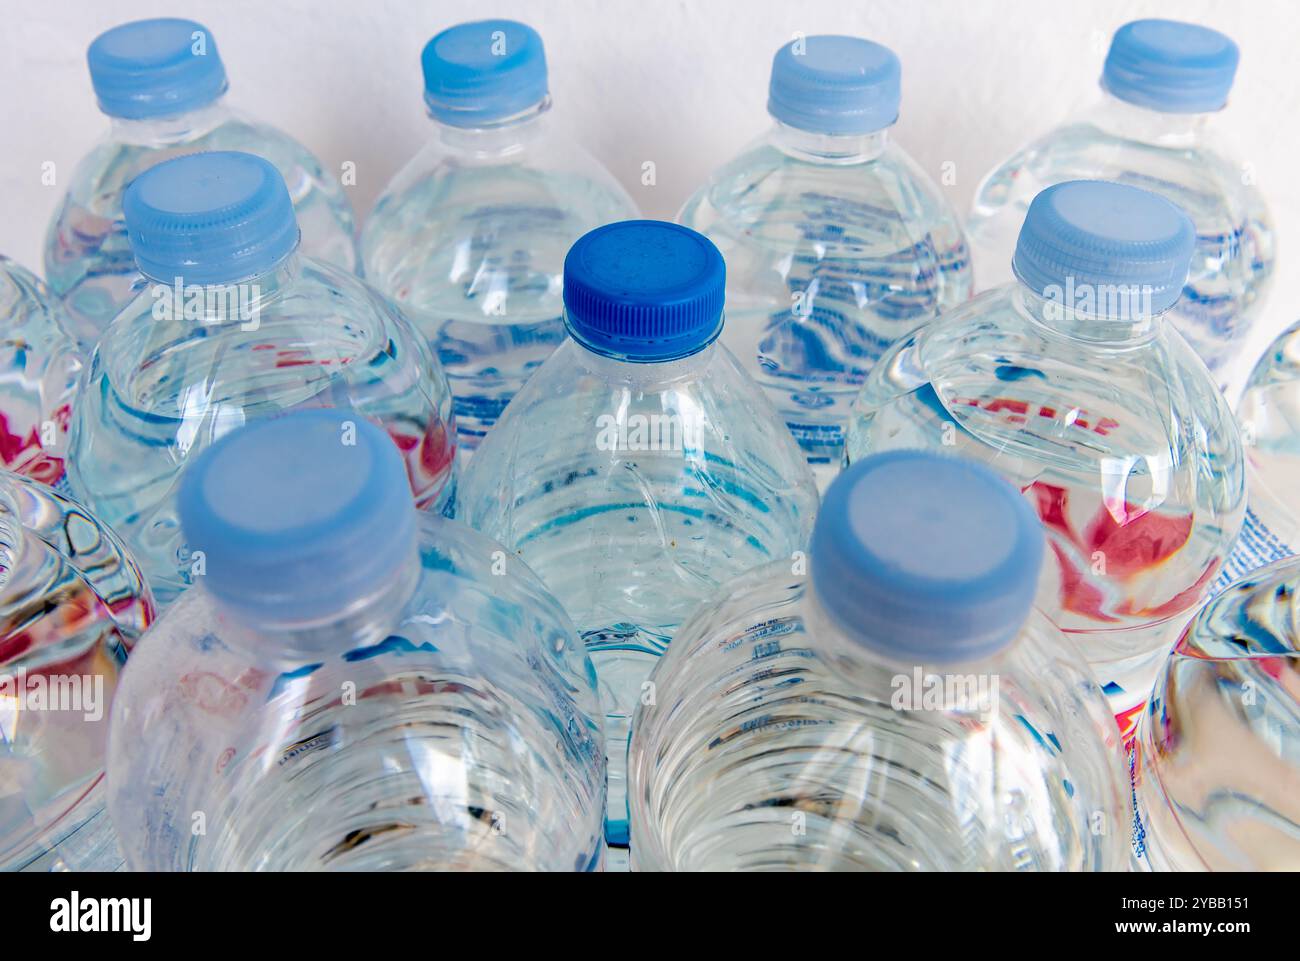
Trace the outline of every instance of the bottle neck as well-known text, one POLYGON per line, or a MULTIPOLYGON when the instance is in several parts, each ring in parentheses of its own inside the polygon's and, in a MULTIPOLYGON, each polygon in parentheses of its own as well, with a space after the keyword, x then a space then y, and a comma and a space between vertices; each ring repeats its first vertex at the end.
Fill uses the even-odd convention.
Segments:
POLYGON ((997 709, 998 672, 1008 654, 1019 641, 1020 634, 998 650, 973 660, 940 662, 928 660, 867 643, 853 636, 839 625, 822 604, 812 583, 807 584, 800 610, 807 636, 814 640, 818 654, 838 676, 853 686, 858 695, 891 704, 896 710, 940 709, 965 713, 986 714, 997 709), (944 686, 944 678, 960 679, 961 684, 944 686))
POLYGON ((249 279, 246 283, 256 286, 259 297, 264 301, 277 296, 286 288, 296 283, 302 274, 303 262, 300 254, 301 242, 298 243, 286 257, 268 270, 249 279))
POLYGON ((570 335, 569 345, 575 354, 575 362, 589 374, 613 386, 619 386, 646 392, 652 392, 686 380, 698 379, 713 361, 718 347, 718 340, 687 356, 675 359, 646 362, 635 361, 600 353, 585 346, 570 335))
POLYGON ((417 551, 381 586, 367 596, 351 600, 335 611, 311 620, 280 623, 265 612, 249 612, 213 601, 230 628, 222 633, 222 640, 258 663, 271 662, 285 670, 377 645, 391 635, 398 619, 417 589, 422 569, 417 551))
POLYGON ((545 133, 551 101, 549 95, 523 111, 482 126, 470 127, 455 126, 434 119, 436 141, 446 147, 481 159, 504 158, 520 152, 545 133))
POLYGON ((296 282, 302 271, 302 262, 296 247, 291 253, 269 269, 246 279, 228 283, 190 283, 183 277, 175 277, 168 281, 152 278, 147 291, 153 302, 152 315, 154 320, 210 324, 235 323, 253 331, 257 328, 261 311, 270 303, 279 298, 284 290, 296 282))
POLYGON ((111 135, 114 140, 135 146, 150 147, 165 147, 194 141, 206 135, 229 119, 230 113, 223 96, 208 104, 190 111, 170 116, 141 119, 111 118, 111 135))
POLYGON ((818 653, 834 666, 842 676, 854 679, 862 684, 880 684, 882 679, 907 674, 917 667, 940 672, 977 665, 983 662, 934 663, 900 653, 895 654, 880 646, 869 643, 845 630, 827 610, 821 601, 813 584, 809 582, 805 591, 800 612, 808 635, 816 640, 818 653))
POLYGON ((778 121, 770 134, 770 140, 777 148, 791 157, 805 162, 830 165, 851 165, 874 161, 882 155, 888 145, 889 127, 865 134, 843 135, 833 135, 803 130, 778 121))
POLYGON ((1016 311, 1037 325, 1079 341, 1116 346, 1136 346, 1154 339, 1164 326, 1163 313, 1151 309, 1140 292, 1134 297, 1113 297, 1108 291, 1100 291, 1094 296, 1087 290, 1074 288, 1073 283, 1067 283, 1061 291, 1051 290, 1045 296, 1018 281, 1012 293, 1013 303, 1016 311))
POLYGON ((1105 133, 1117 138, 1160 147, 1171 148, 1184 147, 1196 142, 1202 135, 1211 113, 1177 113, 1160 111, 1124 101, 1107 91, 1103 91, 1103 102, 1092 113, 1091 122, 1105 133))

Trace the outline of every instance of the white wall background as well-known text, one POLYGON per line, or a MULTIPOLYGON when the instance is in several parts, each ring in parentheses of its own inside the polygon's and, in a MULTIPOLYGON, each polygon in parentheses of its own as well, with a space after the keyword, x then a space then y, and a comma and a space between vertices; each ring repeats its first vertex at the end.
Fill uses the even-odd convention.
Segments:
POLYGON ((556 121, 582 141, 621 179, 649 216, 671 218, 695 186, 764 127, 767 77, 773 51, 796 33, 839 32, 866 36, 894 48, 903 63, 903 104, 896 137, 937 179, 944 161, 957 164, 951 199, 964 211, 982 174, 1023 142, 1097 95, 1097 80, 1110 34, 1123 22, 1146 15, 1199 21, 1230 34, 1243 52, 1231 104, 1216 120, 1269 199, 1279 233, 1280 267, 1267 312, 1247 352, 1251 358, 1300 311, 1300 82, 1297 78, 1300 7, 1294 0, 735 0, 55 0, 6 0, 0 40, 0 251, 39 271, 41 237, 64 187, 42 185, 42 165, 51 160, 62 179, 108 123, 96 110, 84 59, 86 46, 100 31, 126 20, 167 15, 192 17, 210 27, 228 69, 232 105, 284 128, 316 151, 330 167, 356 162, 353 204, 363 216, 384 184, 426 137, 418 56, 430 35, 455 22, 491 16, 509 16, 532 24, 546 41, 556 121), (640 174, 646 160, 656 164, 657 184, 643 187, 640 174))

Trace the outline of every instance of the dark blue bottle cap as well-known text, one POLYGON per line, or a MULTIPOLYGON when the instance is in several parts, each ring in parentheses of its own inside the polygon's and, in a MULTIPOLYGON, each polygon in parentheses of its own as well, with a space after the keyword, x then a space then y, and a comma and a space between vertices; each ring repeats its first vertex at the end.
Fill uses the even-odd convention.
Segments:
POLYGON ((563 292, 567 328, 576 341, 594 352, 637 362, 669 361, 693 354, 714 341, 722 331, 726 268, 719 250, 706 237, 688 228, 668 222, 639 220, 614 223, 594 229, 575 242, 565 259, 563 292))

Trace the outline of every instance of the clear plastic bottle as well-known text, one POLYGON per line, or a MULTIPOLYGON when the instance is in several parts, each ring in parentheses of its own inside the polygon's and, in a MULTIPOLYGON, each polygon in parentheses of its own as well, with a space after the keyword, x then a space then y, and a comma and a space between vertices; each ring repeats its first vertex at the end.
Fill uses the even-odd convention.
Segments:
POLYGON ((1196 241, 1184 294, 1169 318, 1221 381, 1262 307, 1275 264, 1273 230, 1265 203, 1246 166, 1218 141, 1208 120, 1226 104, 1238 63, 1238 48, 1228 37, 1202 26, 1166 20, 1139 20, 1121 27, 1114 36, 1101 78, 1104 100, 1082 116, 1038 138, 991 172, 978 188, 968 223, 980 291, 1011 280, 1008 268, 1021 222, 1031 201, 1046 186, 1077 179, 1102 179, 1126 183, 1164 195, 1183 209, 1195 225, 1196 241))
POLYGON ((651 668, 694 605, 717 596, 722 584, 745 570, 804 551, 816 509, 816 486, 799 450, 760 390, 717 338, 723 326, 725 267, 715 247, 695 231, 659 221, 630 221, 600 227, 581 238, 566 257, 564 271, 565 322, 570 335, 522 389, 466 469, 457 515, 511 550, 534 569, 573 618, 597 669, 607 716, 610 804, 607 838, 613 846, 626 846, 625 760, 629 721, 651 668))
POLYGON ((115 534, 80 505, 26 477, 0 470, 0 773, 0 870, 113 870, 122 864, 104 808, 103 774, 111 705, 127 653, 154 617, 153 601, 137 566, 115 534))
POLYGON ((167 606, 192 579, 197 560, 185 552, 173 495, 189 460, 222 435, 248 421, 306 407, 350 407, 384 427, 405 455, 411 486, 420 507, 443 510, 453 497, 454 434, 447 383, 423 340, 391 304, 349 272, 298 253, 298 230, 286 186, 271 163, 248 153, 218 152, 181 157, 154 167, 131 184, 123 205, 137 266, 147 281, 106 331, 91 361, 69 435, 69 479, 73 490, 125 539, 144 569, 160 605, 167 606))
POLYGON ((257 423, 228 435, 197 460, 182 482, 180 514, 187 540, 207 552, 206 574, 153 627, 133 652, 114 704, 109 751, 109 808, 131 868, 145 870, 592 870, 600 868, 604 767, 595 675, 568 617, 525 565, 465 526, 413 508, 402 461, 382 431, 352 411, 317 409, 257 423))
POLYGON ((303 236, 303 251, 352 271, 357 265, 352 211, 339 180, 326 172, 319 160, 285 133, 232 111, 224 101, 228 80, 212 34, 197 22, 179 19, 150 19, 123 24, 100 35, 89 47, 87 59, 99 107, 112 121, 109 132, 76 167, 67 192, 48 229, 45 244, 45 275, 52 290, 64 300, 72 331, 88 353, 119 310, 133 298, 139 278, 122 214, 123 193, 132 180, 149 167, 179 155, 201 151, 236 150, 258 154, 276 165, 288 185, 303 236))
POLYGON ((1239 531, 1246 501, 1241 441, 1231 411, 1204 364, 1166 319, 1181 292, 1194 240, 1189 219, 1163 197, 1123 184, 1082 181, 1055 185, 1034 198, 1020 235, 1014 265, 1019 282, 990 291, 896 344, 869 376, 858 401, 846 448, 850 461, 879 450, 917 447, 964 454, 989 463, 1024 492, 1046 524, 1052 560, 1045 568, 1038 605, 1072 636, 1112 698, 1121 727, 1129 735, 1163 658, 1195 605, 1204 597, 1239 531))
POLYGON ((713 239, 728 263, 728 321, 723 338, 787 422, 824 487, 839 469, 849 409, 868 370, 892 342, 971 296, 972 277, 967 245, 956 215, 934 182, 889 136, 900 106, 900 65, 891 50, 867 40, 843 36, 811 36, 781 47, 773 61, 768 109, 776 124, 712 177, 687 203, 677 219, 713 239))
POLYGON ((1281 333, 1259 359, 1247 382, 1237 408, 1247 465, 1248 509, 1239 537, 1214 588, 1217 592, 1259 567, 1294 555, 1300 542, 1300 322, 1281 333))
POLYGON ((387 185, 365 225, 361 242, 366 278, 402 307, 433 346, 447 374, 453 392, 460 447, 471 454, 518 389, 564 339, 560 288, 563 257, 576 239, 594 227, 634 215, 635 205, 614 178, 575 142, 557 134, 551 122, 546 63, 541 38, 528 25, 506 20, 489 20, 457 25, 434 36, 422 53, 426 104, 435 125, 432 139, 387 185))
POLYGON ((1300 559, 1293 558, 1258 570, 1225 591, 1195 617, 1168 658, 1141 723, 1141 732, 1130 760, 1135 812, 1133 847, 1135 869, 1165 871, 1300 871, 1300 559))
POLYGON ((867 458, 836 479, 828 491, 814 531, 807 575, 780 561, 731 582, 684 625, 651 677, 654 695, 637 709, 629 765, 634 867, 649 870, 1121 870, 1127 863, 1127 817, 1118 737, 1099 685, 1072 644, 1032 605, 1045 548, 1042 528, 1029 506, 1005 481, 978 463, 920 451, 897 451, 867 458))
POLYGON ((0 255, 0 467, 51 485, 63 482, 67 432, 77 385, 83 366, 83 358, 65 326, 57 302, 37 277, 11 260, 0 255))

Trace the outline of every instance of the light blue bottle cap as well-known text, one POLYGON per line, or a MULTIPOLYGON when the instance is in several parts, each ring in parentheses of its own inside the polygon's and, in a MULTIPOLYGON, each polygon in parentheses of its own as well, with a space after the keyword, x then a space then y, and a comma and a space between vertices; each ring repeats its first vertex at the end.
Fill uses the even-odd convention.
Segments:
POLYGON ((203 552, 204 574, 194 579, 228 609, 253 622, 298 623, 328 618, 381 591, 413 558, 416 533, 416 512, 402 456, 385 432, 354 412, 340 409, 316 409, 256 422, 230 433, 204 452, 183 476, 179 496, 180 518, 190 556, 203 552))
POLYGON ((768 111, 778 121, 805 131, 833 135, 865 134, 885 128, 896 122, 899 113, 901 68, 897 56, 885 46, 860 38, 834 35, 819 35, 798 39, 780 48, 774 57, 770 81, 768 111))
POLYGON ((1070 181, 1046 188, 1033 199, 1022 226, 1013 260, 1013 271, 1019 280, 1038 295, 1084 313, 1116 319, 1137 319, 1169 309, 1178 301, 1187 277, 1195 241, 1195 230, 1189 218, 1178 206, 1158 195, 1136 187, 1103 181, 1070 181))
POLYGON ((818 602, 840 629, 863 645, 891 657, 910 663, 951 663, 981 659, 1006 646, 1019 633, 1032 608, 1043 559, 1044 536, 1040 522, 1025 499, 1008 482, 978 462, 907 449, 869 456, 846 469, 829 487, 814 528, 810 553, 812 586, 818 602))
POLYGON ((518 114, 543 100, 548 92, 547 68, 542 40, 534 29, 518 22, 501 18, 460 24, 437 34, 424 48, 421 59, 425 83, 425 102, 432 116, 443 123, 460 127, 476 127, 518 114))
POLYGON ((706 237, 684 226, 661 221, 635 220, 604 225, 587 233, 574 244, 565 258, 563 294, 567 330, 581 345, 597 353, 636 362, 662 362, 689 356, 716 340, 722 329, 725 294, 725 264, 719 251, 706 237))
POLYGON ((161 18, 127 23, 109 30, 95 39, 88 49, 87 58, 93 85, 101 111, 110 116, 125 119, 145 119, 179 114, 207 105, 223 94, 227 88, 226 74, 214 40, 205 27, 191 20, 161 18))
POLYGON ((1233 84, 1239 60, 1239 52, 1235 43, 1222 33, 1200 25, 1161 19, 1144 19, 1128 23, 1115 32, 1103 70, 1102 86, 1121 100, 1154 110, 1172 113, 1202 113, 1220 110, 1225 104, 1233 84))
POLYGON ((179 276, 186 284, 229 284, 264 273, 285 259, 298 244, 299 230, 287 188, 277 168, 261 157, 239 152, 207 152, 187 155, 158 164, 137 177, 124 193, 123 208, 129 242, 142 275, 169 285, 179 276))

